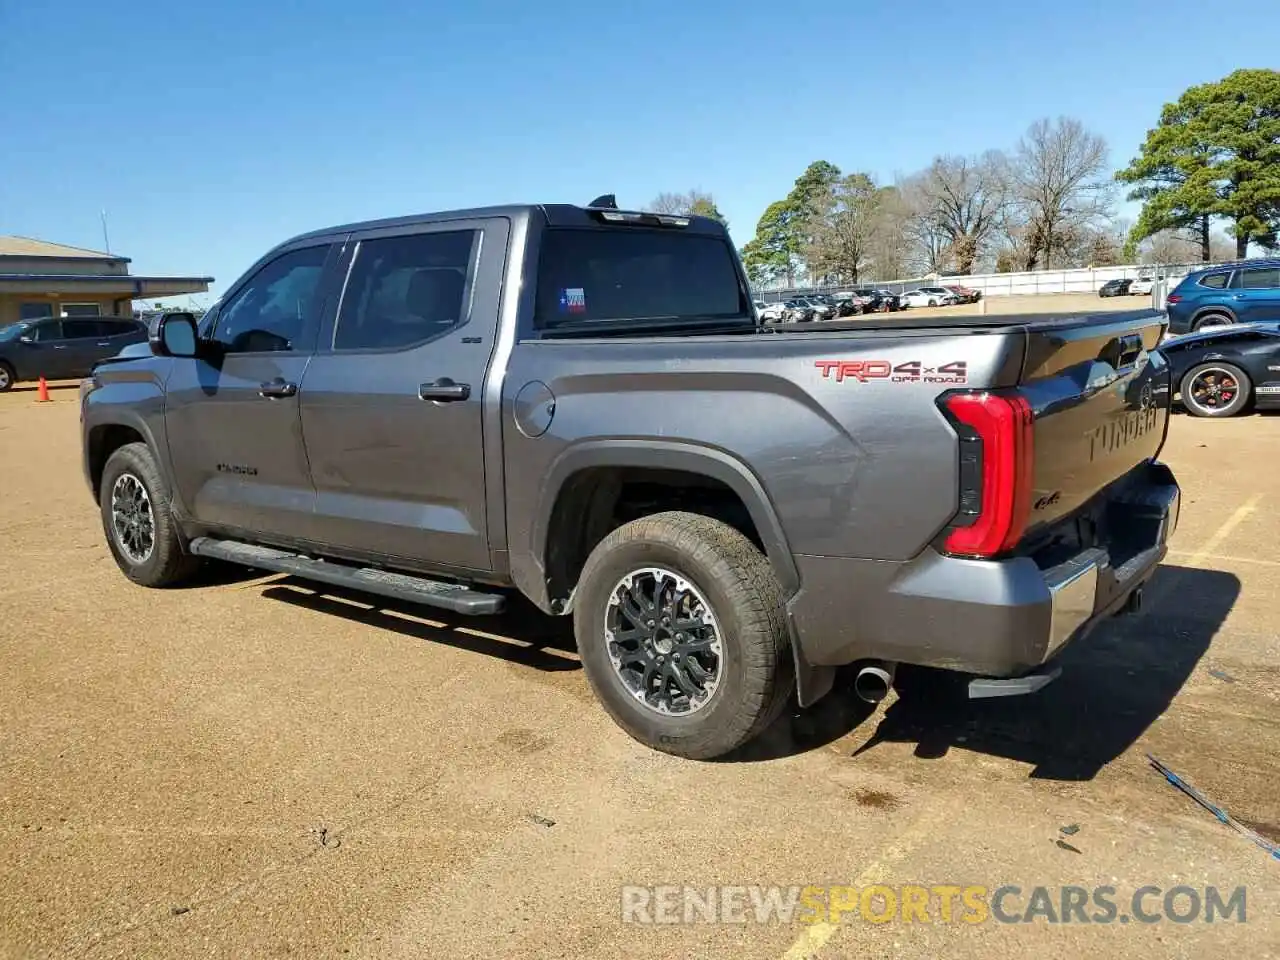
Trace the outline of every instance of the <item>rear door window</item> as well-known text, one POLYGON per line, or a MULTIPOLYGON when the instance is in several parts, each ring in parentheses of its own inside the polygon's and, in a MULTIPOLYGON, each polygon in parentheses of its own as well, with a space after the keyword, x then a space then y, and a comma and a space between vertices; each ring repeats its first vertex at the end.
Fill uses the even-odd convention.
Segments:
POLYGON ((360 240, 343 297, 332 344, 334 350, 403 350, 424 343, 460 327, 466 322, 470 280, 482 233, 470 228, 360 240))
POLYGON ((103 336, 119 336, 143 333, 143 327, 137 321, 129 320, 102 320, 98 322, 103 329, 103 336))
POLYGON ((1255 268, 1242 271, 1242 281, 1241 286, 1245 289, 1269 289, 1280 288, 1280 267, 1272 268, 1255 268))
POLYGON ((718 321, 752 316, 729 246, 723 238, 668 230, 624 227, 597 229, 550 228, 543 236, 538 272, 536 323, 542 329, 596 322, 613 326, 621 322, 663 320, 718 321))
POLYGON ((65 339, 78 340, 95 339, 105 335, 102 330, 102 326, 99 321, 84 319, 65 319, 62 324, 65 339))

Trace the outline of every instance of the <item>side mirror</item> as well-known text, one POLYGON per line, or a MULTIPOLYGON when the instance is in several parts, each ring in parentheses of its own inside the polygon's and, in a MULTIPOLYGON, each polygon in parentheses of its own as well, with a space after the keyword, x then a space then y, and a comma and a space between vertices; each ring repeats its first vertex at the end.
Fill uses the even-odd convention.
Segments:
POLYGON ((161 316, 149 338, 151 350, 156 356, 185 357, 196 357, 198 352, 198 339, 196 321, 193 314, 186 312, 165 313, 161 316))
POLYGON ((35 342, 34 336, 30 334, 24 334, 18 338, 19 342, 24 343, 30 344, 35 342))

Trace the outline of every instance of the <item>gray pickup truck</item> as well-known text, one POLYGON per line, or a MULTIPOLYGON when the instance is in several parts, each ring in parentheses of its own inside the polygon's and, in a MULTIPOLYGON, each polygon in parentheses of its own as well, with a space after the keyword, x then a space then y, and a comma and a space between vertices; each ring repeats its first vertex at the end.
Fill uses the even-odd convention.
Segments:
POLYGON ((169 313, 152 326, 149 340, 99 365, 80 389, 84 467, 113 555, 127 578, 153 588, 181 582, 206 557, 474 615, 498 614, 516 590, 549 616, 571 616, 586 678, 618 725, 646 745, 691 758, 719 757, 769 726, 794 693, 803 708, 831 692, 837 667, 852 665, 861 694, 873 700, 891 690, 899 663, 959 671, 973 697, 1033 691, 1055 676, 1054 655, 1103 619, 1135 608, 1179 518, 1179 485, 1160 461, 1171 406, 1168 367, 1156 348, 1166 321, 1153 311, 1085 317, 915 318, 901 314, 797 326, 762 325, 737 253, 722 225, 704 218, 627 212, 606 196, 588 205, 502 206, 345 225, 292 238, 260 259, 201 320, 169 313))

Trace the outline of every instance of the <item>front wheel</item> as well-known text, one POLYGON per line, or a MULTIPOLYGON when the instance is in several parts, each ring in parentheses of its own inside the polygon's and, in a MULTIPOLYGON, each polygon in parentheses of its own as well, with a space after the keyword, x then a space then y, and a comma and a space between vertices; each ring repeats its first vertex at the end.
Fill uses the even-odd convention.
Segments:
POLYGON ((103 525, 109 547, 118 566, 130 580, 148 587, 166 587, 188 579, 198 565, 198 559, 185 552, 177 526, 171 514, 168 487, 157 466, 154 455, 145 443, 136 442, 123 445, 110 456, 104 468, 99 489, 99 498, 103 525))
POLYGON ((1234 364, 1218 361, 1210 361, 1195 366, 1184 375, 1180 385, 1180 393, 1183 405, 1190 414, 1201 417, 1219 418, 1230 417, 1242 411, 1249 401, 1252 391, 1252 384, 1246 373, 1234 364))
POLYGON ((576 592, 574 619, 577 644, 588 681, 609 714, 630 736, 656 750, 693 759, 711 759, 726 754, 758 735, 777 718, 794 688, 794 671, 789 646, 782 590, 766 558, 747 537, 725 523, 698 514, 667 512, 636 520, 613 531, 589 555, 576 592))
POLYGON ((0 361, 0 393, 10 390, 16 381, 16 374, 12 366, 4 361, 0 361))

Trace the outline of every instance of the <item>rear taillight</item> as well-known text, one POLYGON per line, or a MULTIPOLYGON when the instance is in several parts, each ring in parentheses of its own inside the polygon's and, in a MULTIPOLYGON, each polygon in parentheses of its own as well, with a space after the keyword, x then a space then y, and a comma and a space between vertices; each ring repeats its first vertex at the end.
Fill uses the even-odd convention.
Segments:
POLYGON ((1030 515, 1034 463, 1033 412, 1026 398, 1016 393, 988 392, 957 392, 946 395, 941 401, 960 437, 960 509, 945 539, 944 550, 951 554, 975 557, 989 557, 1002 553, 1020 542, 1030 515))
POLYGON ((1181 301, 1182 299, 1181 295, 1175 294, 1168 294, 1166 297, 1166 303, 1175 304, 1181 301))

